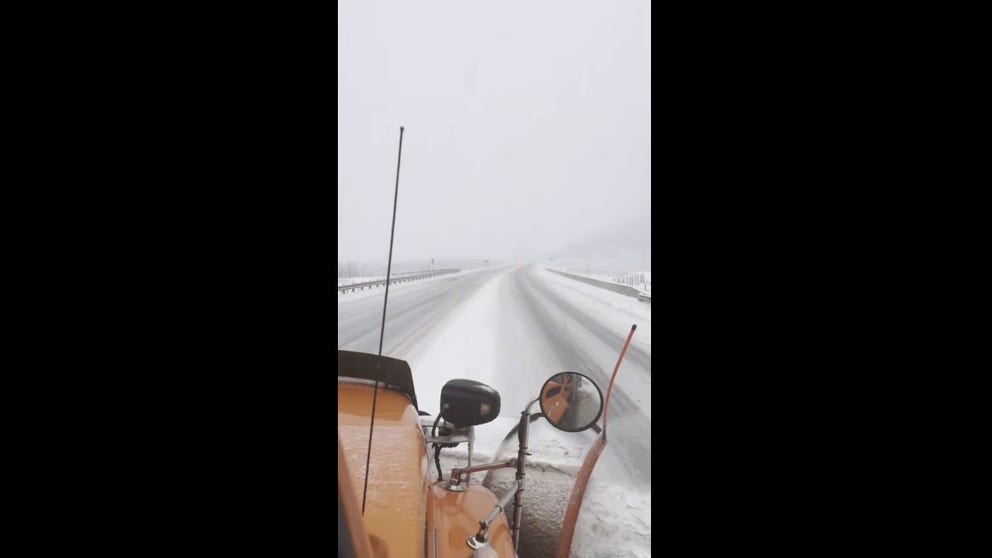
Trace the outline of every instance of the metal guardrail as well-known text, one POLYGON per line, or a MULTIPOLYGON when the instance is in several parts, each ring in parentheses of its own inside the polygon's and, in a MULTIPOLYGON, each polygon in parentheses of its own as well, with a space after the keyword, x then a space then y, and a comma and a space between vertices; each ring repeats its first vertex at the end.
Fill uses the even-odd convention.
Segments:
POLYGON ((651 303, 651 297, 649 293, 646 293, 634 287, 621 284, 598 280, 593 278, 577 275, 549 268, 546 268, 548 271, 585 283, 636 298, 641 301, 651 303))
MULTIPOLYGON (((461 269, 444 269, 399 276, 394 276, 390 278, 389 283, 394 284, 448 274, 461 272, 461 269)), ((380 286, 385 286, 386 280, 381 278, 381 280, 338 286, 338 292, 346 292, 368 288, 370 289, 380 286)))

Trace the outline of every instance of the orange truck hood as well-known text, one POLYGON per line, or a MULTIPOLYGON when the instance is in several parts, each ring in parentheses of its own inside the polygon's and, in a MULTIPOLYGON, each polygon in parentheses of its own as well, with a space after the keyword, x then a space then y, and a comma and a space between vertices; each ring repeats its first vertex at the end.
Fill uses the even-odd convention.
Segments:
MULTIPOLYGON (((368 534, 388 543, 389 558, 424 557, 427 496, 430 479, 424 438, 418 413, 407 397, 399 392, 380 387, 378 391, 371 447, 370 467, 365 498, 364 524, 368 534)), ((363 498, 373 397, 373 387, 369 385, 338 381, 338 435, 360 508, 363 498)))

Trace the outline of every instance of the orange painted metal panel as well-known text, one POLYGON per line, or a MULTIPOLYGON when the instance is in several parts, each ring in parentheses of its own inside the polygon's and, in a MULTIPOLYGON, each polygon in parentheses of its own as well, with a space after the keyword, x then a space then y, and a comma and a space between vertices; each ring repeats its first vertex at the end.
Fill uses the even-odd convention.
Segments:
POLYGON ((345 522, 348 527, 348 535, 351 541, 350 545, 354 554, 354 558, 372 558, 373 554, 370 542, 362 522, 360 504, 354 496, 354 491, 341 444, 339 439, 338 444, 338 490, 342 508, 338 513, 343 513, 345 522))
MULTIPOLYGON (((487 489, 477 484, 469 484, 465 492, 452 492, 444 488, 445 482, 438 482, 431 487, 431 501, 428 525, 430 544, 429 556, 433 556, 434 542, 434 531, 437 530, 437 557, 471 556, 471 550, 467 545, 467 539, 479 531, 479 522, 487 516, 498 503, 498 499, 487 489)), ((505 514, 500 514, 489 529, 490 543, 500 557, 515 557, 511 535, 505 514)))
MULTIPOLYGON (((429 475, 425 442, 418 413, 408 398, 400 393, 380 387, 378 391, 364 517, 365 526, 369 535, 388 545, 388 554, 393 558, 424 557, 429 475)), ((373 392, 373 386, 343 382, 338 382, 338 437, 344 452, 359 506, 361 505, 365 475, 373 392)))

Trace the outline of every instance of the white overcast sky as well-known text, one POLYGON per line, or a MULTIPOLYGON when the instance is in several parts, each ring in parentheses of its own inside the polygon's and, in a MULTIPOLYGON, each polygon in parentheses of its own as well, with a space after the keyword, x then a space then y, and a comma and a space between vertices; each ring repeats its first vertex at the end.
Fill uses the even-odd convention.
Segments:
POLYGON ((646 1, 456 1, 344 0, 338 1, 338 260, 385 260, 388 250, 400 125, 405 126, 393 260, 454 257, 481 258, 509 261, 543 257, 564 246, 614 230, 650 215, 650 3, 646 1))

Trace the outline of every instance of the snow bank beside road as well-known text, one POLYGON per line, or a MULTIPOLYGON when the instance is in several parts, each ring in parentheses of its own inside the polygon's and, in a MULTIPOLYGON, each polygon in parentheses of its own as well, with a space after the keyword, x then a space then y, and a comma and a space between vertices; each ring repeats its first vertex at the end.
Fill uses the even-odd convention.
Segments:
POLYGON ((578 518, 570 558, 643 557, 651 557, 651 491, 637 492, 624 489, 604 480, 608 477, 597 469, 590 480, 578 518))
MULTIPOLYGON (((528 447, 530 452, 524 496, 520 555, 535 558, 554 556, 559 542, 561 526, 577 474, 596 435, 591 431, 580 433, 567 433, 556 430, 542 418, 530 425, 528 447)), ((611 444, 607 444, 587 487, 574 536, 570 556, 574 558, 647 557, 651 555, 651 495, 649 490, 635 490, 611 481, 616 472, 610 468, 611 444)), ((517 418, 505 416, 477 428, 473 464, 480 464, 515 457, 517 446, 516 435, 500 448, 503 437, 519 422, 517 418)), ((484 483, 499 497, 513 489, 513 469, 495 471, 487 476, 484 483)), ((446 479, 452 468, 467 466, 467 444, 442 451, 442 467, 446 479)), ((481 473, 473 476, 473 482, 479 482, 481 473)), ((512 515, 512 503, 507 512, 512 515)))

